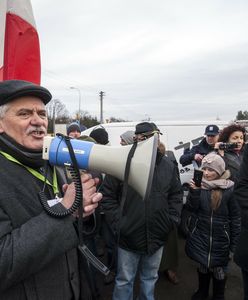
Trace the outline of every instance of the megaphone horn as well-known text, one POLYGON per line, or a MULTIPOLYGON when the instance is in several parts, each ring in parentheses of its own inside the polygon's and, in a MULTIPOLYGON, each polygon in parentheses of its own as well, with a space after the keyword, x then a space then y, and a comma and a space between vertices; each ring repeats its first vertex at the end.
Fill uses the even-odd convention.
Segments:
MULTIPOLYGON (((132 145, 122 146, 105 146, 85 141, 74 139, 70 140, 79 167, 80 169, 96 171, 103 173, 112 175, 122 181, 124 180, 125 169, 128 155, 132 145)), ((138 143, 131 162, 128 180, 128 184, 133 188, 145 199, 149 194, 152 182, 158 143, 158 137, 157 134, 147 140, 138 143)), ((52 166, 63 166, 67 164, 71 164, 71 160, 69 151, 63 137, 59 136, 53 137, 48 136, 44 138, 43 153, 43 159, 48 160, 52 166)))

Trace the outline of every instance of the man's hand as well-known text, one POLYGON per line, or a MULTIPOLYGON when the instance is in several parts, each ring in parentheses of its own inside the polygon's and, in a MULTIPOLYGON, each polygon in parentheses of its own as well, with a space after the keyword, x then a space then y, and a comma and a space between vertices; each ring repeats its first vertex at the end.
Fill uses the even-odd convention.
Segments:
POLYGON ((102 194, 96 192, 96 187, 99 182, 99 180, 100 179, 96 178, 93 179, 91 175, 86 173, 84 173, 81 177, 81 181, 83 185, 83 195, 84 213, 84 217, 89 215, 93 213, 97 207, 98 206, 98 202, 102 199, 102 194))
POLYGON ((201 162, 204 156, 200 154, 195 154, 194 159, 195 161, 200 162, 201 162))
MULTIPOLYGON (((82 198, 84 211, 83 217, 88 216, 92 214, 95 210, 98 205, 98 203, 102 198, 102 194, 96 192, 96 185, 98 184, 99 180, 98 178, 93 179, 91 175, 87 173, 83 173, 81 176, 81 180, 83 188, 83 200, 82 198)), ((62 202, 61 202, 67 209, 71 207, 74 201, 75 197, 75 188, 74 183, 69 184, 71 185, 66 184, 63 186, 64 196, 62 202)), ((77 214, 79 212, 76 212, 76 216, 77 214)))
POLYGON ((214 149, 217 150, 218 150, 218 154, 223 157, 224 155, 224 150, 219 149, 220 144, 224 144, 221 142, 217 142, 216 144, 215 142, 214 149))

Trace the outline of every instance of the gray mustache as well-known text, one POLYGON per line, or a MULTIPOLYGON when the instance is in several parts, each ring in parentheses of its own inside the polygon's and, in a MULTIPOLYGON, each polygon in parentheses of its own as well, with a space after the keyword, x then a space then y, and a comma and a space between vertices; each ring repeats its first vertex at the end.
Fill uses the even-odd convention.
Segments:
POLYGON ((34 131, 40 131, 44 133, 46 133, 46 128, 43 126, 31 126, 33 127, 29 127, 26 132, 26 134, 29 134, 33 132, 34 131))

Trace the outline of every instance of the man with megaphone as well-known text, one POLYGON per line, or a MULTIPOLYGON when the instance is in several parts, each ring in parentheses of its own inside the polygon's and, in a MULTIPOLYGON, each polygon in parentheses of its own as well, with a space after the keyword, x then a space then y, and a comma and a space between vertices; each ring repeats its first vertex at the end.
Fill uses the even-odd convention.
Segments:
MULTIPOLYGON (((101 202, 107 218, 116 222, 111 226, 116 227, 118 248, 117 271, 113 296, 113 300, 133 300, 133 285, 138 270, 140 279, 138 300, 153 300, 155 284, 158 278, 158 271, 165 242, 170 231, 179 224, 182 205, 182 192, 180 180, 175 166, 168 157, 164 156, 157 150, 154 174, 152 180, 150 194, 144 200, 130 184, 125 191, 125 181, 122 186, 114 178, 106 177, 101 191, 103 195, 103 201, 101 202), (127 197, 122 197, 124 193, 127 197)), ((140 143, 151 138, 155 135, 161 134, 160 131, 154 123, 146 122, 136 124, 135 135, 135 140, 140 143)), ((136 170, 138 176, 142 179, 143 174, 136 170)))
MULTIPOLYGON (((48 90, 32 83, 20 80, 8 80, 0 83, 0 164, 1 168, 0 177, 0 298, 5 300, 22 299, 32 300, 39 299, 53 300, 58 299, 83 299, 83 291, 79 291, 81 286, 77 249, 79 239, 72 208, 75 197, 75 188, 76 184, 62 185, 62 180, 57 173, 48 163, 45 169, 42 157, 43 140, 47 132, 48 121, 45 106, 50 101, 52 97, 48 90), (54 209, 54 215, 47 213, 40 202, 45 196, 48 200, 46 205, 54 209), (56 219, 55 215, 64 216, 56 219)), ((101 193, 96 193, 97 179, 92 179, 89 174, 83 174, 77 184, 84 188, 79 200, 79 212, 74 208, 74 215, 83 215, 88 218, 94 211, 102 197, 101 193)))

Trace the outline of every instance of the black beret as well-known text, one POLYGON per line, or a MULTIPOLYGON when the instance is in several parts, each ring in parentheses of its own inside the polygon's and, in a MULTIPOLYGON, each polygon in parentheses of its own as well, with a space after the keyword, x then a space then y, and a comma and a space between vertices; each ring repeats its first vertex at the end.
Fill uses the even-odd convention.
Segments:
POLYGON ((52 96, 50 92, 45 88, 31 82, 20 80, 8 80, 0 82, 0 106, 20 97, 27 96, 34 96, 39 98, 44 102, 42 103, 46 104, 51 100, 52 96))
POLYGON ((162 134, 158 128, 155 123, 151 122, 144 122, 137 124, 135 130, 135 134, 142 134, 154 132, 159 132, 157 133, 162 134))

